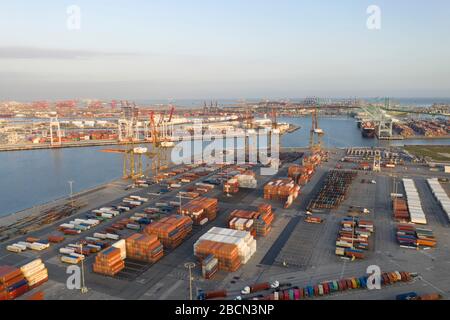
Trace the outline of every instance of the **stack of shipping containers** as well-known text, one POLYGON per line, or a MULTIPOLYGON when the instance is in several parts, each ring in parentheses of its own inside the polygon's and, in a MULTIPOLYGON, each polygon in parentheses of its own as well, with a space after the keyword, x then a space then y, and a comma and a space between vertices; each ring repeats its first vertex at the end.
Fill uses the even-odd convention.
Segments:
POLYGON ((218 269, 224 271, 229 272, 233 272, 239 269, 241 265, 241 261, 239 255, 238 248, 236 244, 226 243, 218 241, 203 240, 197 241, 194 245, 194 254, 198 259, 203 260, 208 256, 213 255, 218 261, 218 269))
POLYGON ((431 189, 433 194, 439 203, 441 207, 446 214, 449 220, 450 220, 450 200, 447 194, 439 182, 438 179, 434 178, 435 179, 429 179, 427 180, 428 184, 431 189))
POLYGON ((110 247, 98 253, 95 259, 93 266, 93 272, 97 273, 110 276, 114 276, 118 273, 124 269, 125 265, 124 260, 123 261, 120 248, 110 247))
POLYGON ((201 264, 202 274, 203 278, 207 279, 211 279, 217 272, 219 269, 219 260, 212 254, 211 254, 202 259, 201 264))
POLYGON ((257 181, 255 177, 255 173, 251 170, 247 170, 241 174, 235 176, 235 178, 238 182, 239 187, 243 188, 252 189, 256 189, 257 187, 257 181))
POLYGON ((256 251, 256 241, 249 232, 222 228, 213 227, 206 233, 200 237, 198 241, 194 245, 194 255, 200 258, 212 254, 219 260, 219 269, 231 272, 236 271, 240 265, 248 262, 248 261, 256 251))
POLYGON ((15 267, 9 266, 0 266, 0 300, 12 300, 22 295, 28 291, 29 287, 27 281, 23 275, 20 269, 15 267))
POLYGON ((336 255, 341 256, 352 257, 362 259, 365 257, 365 253, 369 248, 369 239, 374 231, 374 226, 372 221, 367 220, 354 217, 345 217, 341 223, 341 225, 336 242, 336 255))
POLYGON ((128 258, 134 260, 143 261, 151 263, 154 263, 163 257, 163 247, 161 243, 156 235, 148 235, 136 233, 126 239, 126 253, 128 258))
POLYGON ((297 165, 291 165, 288 169, 288 176, 296 181, 299 185, 303 186, 307 184, 310 180, 312 176, 314 173, 314 166, 310 165, 303 166, 297 165))
POLYGON ((285 208, 288 208, 292 203, 298 196, 300 191, 300 187, 290 178, 282 178, 284 179, 279 179, 271 181, 264 186, 264 199, 271 200, 280 200, 285 201, 285 208))
POLYGON ((267 204, 262 204, 258 207, 258 211, 254 211, 240 210, 237 209, 231 212, 229 220, 229 227, 232 229, 246 231, 250 232, 254 236, 262 237, 267 235, 271 229, 272 224, 274 217, 271 205, 267 204))
POLYGON ((346 199, 348 190, 353 180, 357 175, 357 173, 353 171, 345 171, 331 170, 328 174, 325 180, 324 184, 316 198, 312 200, 308 207, 311 209, 335 209, 346 199))
POLYGON ((11 266, 0 266, 0 300, 12 300, 39 286, 48 281, 48 271, 41 259, 36 259, 31 262, 26 264, 19 268, 11 266))
POLYGON ((31 289, 39 286, 48 280, 48 271, 41 259, 37 259, 21 267, 20 269, 23 275, 27 281, 30 288, 31 289))
POLYGON ((397 233, 396 231, 397 240, 401 246, 406 247, 412 248, 435 247, 437 243, 436 239, 433 234, 432 230, 428 229, 421 228, 417 228, 410 224, 406 225, 401 224, 397 226, 397 233))
POLYGON ((145 229, 145 233, 149 235, 156 235, 162 243, 165 248, 173 249, 180 245, 184 240, 188 234, 192 231, 192 226, 193 224, 192 219, 186 216, 176 215, 172 215, 162 219, 149 225, 145 229))
POLYGON ((393 203, 394 219, 399 222, 408 222, 410 221, 410 217, 406 200, 397 197, 393 199, 393 203))
POLYGON ((403 183, 405 190, 409 213, 411 222, 417 224, 427 224, 427 222, 421 203, 419 195, 416 188, 413 180, 411 179, 404 178, 403 183))
POLYGON ((213 221, 216 217, 218 208, 218 200, 214 198, 199 197, 195 199, 184 205, 180 208, 181 214, 190 217, 195 225, 202 225, 209 221, 213 221))

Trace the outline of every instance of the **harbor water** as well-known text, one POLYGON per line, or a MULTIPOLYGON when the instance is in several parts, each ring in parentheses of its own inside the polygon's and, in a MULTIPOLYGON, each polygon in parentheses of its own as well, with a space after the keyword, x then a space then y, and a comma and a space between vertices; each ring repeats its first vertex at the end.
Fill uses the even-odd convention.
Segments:
MULTIPOLYGON (((122 173, 122 156, 118 154, 98 152, 104 147, 84 147, 80 148, 66 148, 55 150, 39 150, 4 152, 0 152, 0 216, 6 215, 57 199, 70 195, 69 181, 73 181, 73 189, 74 193, 106 183, 121 177, 122 173)), ((333 147, 342 148, 352 146, 363 146, 368 147, 389 145, 387 141, 379 141, 375 139, 366 139, 362 137, 354 119, 343 117, 321 117, 318 124, 325 132, 323 142, 326 147, 333 147)), ((301 129, 285 135, 281 139, 281 146, 286 147, 307 147, 309 139, 309 130, 312 118, 306 117, 300 118, 279 118, 280 122, 288 122, 301 127, 301 129)), ((450 139, 438 140, 415 140, 391 141, 390 145, 417 144, 450 144, 450 139)))

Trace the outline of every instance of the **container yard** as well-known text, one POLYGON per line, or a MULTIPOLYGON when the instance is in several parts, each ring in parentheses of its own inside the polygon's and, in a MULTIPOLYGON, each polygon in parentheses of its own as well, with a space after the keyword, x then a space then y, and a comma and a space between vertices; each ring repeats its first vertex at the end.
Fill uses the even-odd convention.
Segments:
POLYGON ((347 257, 354 259, 364 259, 366 254, 370 247, 370 239, 374 231, 374 225, 372 221, 353 217, 348 217, 341 221, 341 225, 336 242, 336 248, 335 252, 337 256, 347 257))
MULTIPOLYGON (((349 151, 336 149, 328 151, 328 156, 308 156, 308 152, 297 151, 305 157, 289 156, 275 176, 262 176, 258 165, 181 165, 160 173, 154 182, 141 181, 143 185, 112 201, 92 203, 87 211, 82 209, 21 235, 14 235, 2 244, 1 265, 10 266, 9 273, 36 259, 41 259, 45 269, 40 265, 35 269, 37 274, 27 273, 11 286, 9 281, 13 274, 2 283, 1 297, 26 299, 41 291, 45 299, 83 299, 87 297, 112 297, 122 299, 186 299, 188 286, 186 262, 193 262, 196 266, 192 269, 195 286, 201 291, 200 299, 303 299, 345 299, 355 297, 392 298, 408 289, 430 295, 448 281, 427 270, 428 262, 438 265, 446 256, 441 244, 448 238, 449 219, 445 210, 450 189, 448 184, 439 180, 444 176, 412 164, 402 164, 402 154, 385 154, 386 159, 397 159, 398 166, 385 172, 355 171, 353 161, 341 162, 349 151), (364 279, 352 278, 354 273, 364 273, 367 265, 376 264, 386 271, 391 268, 392 253, 398 258, 401 269, 419 273, 427 278, 426 284, 420 280, 400 281, 375 293, 364 289, 364 279), (66 280, 66 267, 84 263, 86 284, 90 291, 86 295, 60 287, 66 280), (418 212, 418 199, 427 223, 426 227, 412 221, 410 212, 418 212), (264 284, 270 288, 251 292, 252 283, 264 284), (42 281, 36 291, 29 288, 42 281), (342 273, 336 286, 333 278, 342 273), (241 293, 248 285, 250 293, 241 293)), ((395 283, 392 276, 384 275, 383 281, 395 283)))
POLYGON ((415 249, 431 248, 436 247, 437 241, 433 234, 432 230, 423 228, 418 228, 412 225, 399 224, 397 227, 397 233, 396 231, 397 239, 398 243, 402 246, 408 248, 417 248, 415 249))
POLYGON ((312 200, 308 207, 310 210, 333 209, 337 207, 340 203, 344 201, 347 196, 347 192, 349 187, 351 183, 356 177, 358 173, 351 171, 339 171, 333 170, 328 173, 323 186, 316 198, 312 200))
POLYGON ((393 129, 405 138, 411 139, 424 138, 444 138, 449 137, 450 133, 450 122, 445 119, 438 119, 434 120, 408 120, 403 123, 399 123, 394 125, 393 129))

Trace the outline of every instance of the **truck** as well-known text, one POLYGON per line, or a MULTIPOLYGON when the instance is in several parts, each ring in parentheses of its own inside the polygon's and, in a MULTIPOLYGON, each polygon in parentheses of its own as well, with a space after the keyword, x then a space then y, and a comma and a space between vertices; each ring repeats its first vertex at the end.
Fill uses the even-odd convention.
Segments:
POLYGON ((144 197, 136 196, 132 196, 134 195, 128 197, 137 201, 144 202, 150 201, 149 200, 149 199, 144 197))
POLYGON ((279 287, 279 282, 277 281, 273 282, 275 283, 270 284, 269 282, 265 282, 256 284, 250 286, 246 286, 242 291, 241 289, 241 294, 245 295, 253 293, 270 289, 275 289, 279 287))
POLYGON ((436 293, 431 293, 433 294, 427 294, 419 296, 412 300, 438 300, 442 299, 442 296, 440 294, 436 293))
POLYGON ((442 299, 442 296, 440 294, 436 293, 429 294, 419 295, 415 292, 410 292, 406 293, 400 294, 396 296, 396 300, 438 300, 442 299))
POLYGON ((308 216, 305 218, 305 222, 309 223, 318 224, 323 223, 324 220, 322 218, 316 217, 308 216))
POLYGON ((218 298, 226 298, 227 296, 227 291, 225 290, 216 290, 218 291, 213 291, 207 292, 199 291, 198 296, 198 300, 206 300, 218 298))
POLYGON ((396 296, 396 300, 413 300, 413 299, 418 297, 418 294, 415 292, 410 292, 406 293, 400 294, 396 296))

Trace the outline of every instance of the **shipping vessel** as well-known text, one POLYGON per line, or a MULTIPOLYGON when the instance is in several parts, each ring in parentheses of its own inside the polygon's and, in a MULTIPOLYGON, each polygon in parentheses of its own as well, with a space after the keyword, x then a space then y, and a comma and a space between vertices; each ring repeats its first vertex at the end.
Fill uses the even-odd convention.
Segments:
POLYGON ((356 118, 356 123, 358 128, 360 129, 362 128, 362 124, 365 122, 369 121, 366 117, 361 115, 362 116, 358 116, 354 117, 356 118))
POLYGON ((374 123, 370 121, 366 121, 361 124, 361 128, 362 136, 366 138, 374 138, 375 136, 375 125, 374 123))

